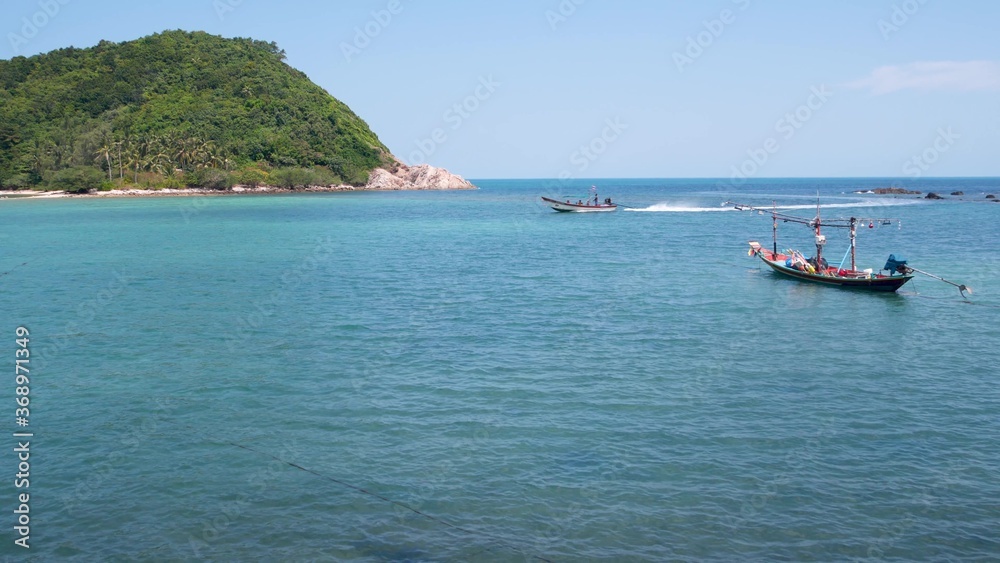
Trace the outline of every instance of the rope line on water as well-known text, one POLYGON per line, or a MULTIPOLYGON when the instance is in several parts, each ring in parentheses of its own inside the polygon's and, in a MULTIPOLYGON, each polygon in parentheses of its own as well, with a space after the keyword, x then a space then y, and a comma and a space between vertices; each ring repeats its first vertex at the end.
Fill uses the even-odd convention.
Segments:
MULTIPOLYGON (((278 462, 360 493, 364 494, 409 511, 433 522, 468 535, 481 537, 501 547, 514 551, 534 560, 550 563, 554 563, 551 559, 532 553, 513 544, 501 537, 488 533, 474 530, 457 525, 427 513, 401 502, 397 501, 334 477, 329 476, 261 450, 223 438, 214 437, 209 435, 202 430, 172 419, 165 419, 171 425, 200 435, 206 440, 235 447, 270 458, 278 462)), ((477 553, 482 553, 493 549, 488 547, 477 553)), ((181 399, 185 402, 193 402, 188 399, 181 399)))
POLYGON ((28 263, 26 262, 16 266, 9 271, 1 273, 0 272, 0 277, 8 275, 19 268, 26 265, 28 263))
POLYGON ((501 538, 487 533, 474 531, 451 523, 421 511, 404 503, 389 498, 333 477, 328 476, 290 461, 285 460, 274 455, 245 445, 225 440, 224 443, 267 457, 284 464, 358 492, 378 499, 412 512, 418 515, 447 527, 460 531, 467 534, 487 538, 500 545, 528 556, 537 560, 552 563, 550 559, 529 553, 505 541, 501 538))

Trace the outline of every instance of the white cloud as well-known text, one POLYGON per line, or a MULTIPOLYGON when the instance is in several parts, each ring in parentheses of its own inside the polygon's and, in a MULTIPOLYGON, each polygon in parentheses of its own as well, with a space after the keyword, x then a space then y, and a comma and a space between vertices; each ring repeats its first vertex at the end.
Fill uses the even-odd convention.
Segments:
POLYGON ((928 91, 1000 91, 1000 63, 993 61, 971 61, 965 62, 944 61, 940 62, 920 62, 895 66, 885 66, 877 68, 867 77, 847 84, 847 88, 870 89, 872 94, 879 95, 909 89, 928 91))

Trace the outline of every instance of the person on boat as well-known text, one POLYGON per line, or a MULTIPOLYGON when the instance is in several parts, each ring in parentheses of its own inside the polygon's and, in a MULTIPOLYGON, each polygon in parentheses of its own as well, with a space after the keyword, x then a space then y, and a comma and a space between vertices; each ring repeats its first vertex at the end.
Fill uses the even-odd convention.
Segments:
POLYGON ((606 198, 604 203, 608 205, 611 205, 612 203, 612 201, 610 197, 608 198, 606 198))
POLYGON ((578 200, 577 206, 578 205, 583 205, 583 204, 582 200, 578 200))

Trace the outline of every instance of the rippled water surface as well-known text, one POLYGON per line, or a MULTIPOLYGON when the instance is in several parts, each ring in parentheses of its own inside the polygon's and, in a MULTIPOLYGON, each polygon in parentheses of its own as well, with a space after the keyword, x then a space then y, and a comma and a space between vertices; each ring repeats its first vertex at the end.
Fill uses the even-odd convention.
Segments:
MULTIPOLYGON (((481 181, 479 191, 320 194, 299 196, 76 200, 8 200, 0 203, 0 324, 13 360, 15 326, 31 329, 31 555, 37 560, 264 560, 455 561, 563 560, 984 560, 1000 558, 1000 400, 996 348, 1000 333, 1000 206, 982 198, 1000 191, 1000 180, 928 180, 911 188, 948 193, 963 189, 964 202, 852 194, 885 183, 877 180, 774 180, 721 190, 714 181, 601 180, 601 192, 634 209, 595 215, 555 214, 537 196, 585 197, 589 182, 481 181), (746 256, 747 239, 770 243, 771 218, 722 208, 727 198, 786 208, 811 217, 818 191, 827 215, 900 219, 859 232, 858 267, 880 269, 889 253, 903 254, 912 265, 974 288, 968 301, 951 286, 922 276, 890 296, 823 288, 777 277, 746 256)), ((13 522, 15 459, 8 437, 0 502, 13 522)), ((780 224, 779 245, 811 250, 808 228, 780 224)), ((847 250, 845 233, 828 232, 827 259, 836 264, 847 250)), ((0 554, 23 555, 8 524, 0 554)), ((14 431, 14 378, 8 378, 9 430, 14 431)))

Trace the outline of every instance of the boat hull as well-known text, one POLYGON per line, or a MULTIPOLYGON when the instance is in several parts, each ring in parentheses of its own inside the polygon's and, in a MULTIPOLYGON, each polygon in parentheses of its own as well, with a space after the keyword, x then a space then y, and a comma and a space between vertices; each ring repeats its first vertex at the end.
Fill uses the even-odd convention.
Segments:
POLYGON ((540 197, 553 209, 560 212, 611 212, 616 211, 618 206, 615 204, 601 204, 597 205, 577 204, 563 202, 545 197, 540 197))
POLYGON ((854 289, 881 292, 895 292, 912 278, 912 275, 869 275, 862 272, 849 272, 845 276, 832 271, 825 273, 813 273, 786 266, 785 261, 788 257, 780 254, 776 255, 771 251, 759 248, 754 250, 755 254, 766 264, 779 274, 798 280, 849 289, 854 289))

